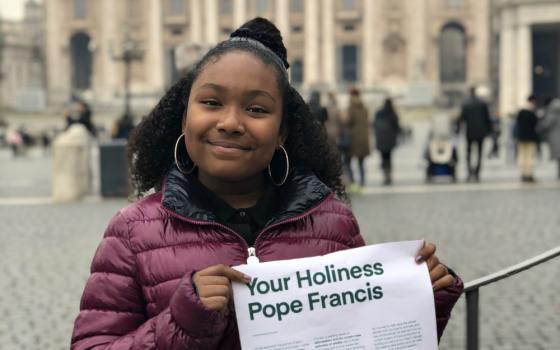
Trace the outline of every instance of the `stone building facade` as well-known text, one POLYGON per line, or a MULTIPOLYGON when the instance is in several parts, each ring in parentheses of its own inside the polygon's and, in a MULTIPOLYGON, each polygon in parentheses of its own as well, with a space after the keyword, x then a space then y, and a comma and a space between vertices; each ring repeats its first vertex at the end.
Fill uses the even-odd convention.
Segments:
POLYGON ((519 108, 525 105, 528 96, 533 93, 542 100, 547 97, 560 97, 560 0, 500 0, 495 2, 494 30, 496 34, 499 50, 498 59, 499 75, 498 79, 499 97, 499 108, 503 115, 512 114, 519 108))
POLYGON ((366 93, 402 96, 402 102, 417 105, 433 103, 434 98, 445 96, 454 99, 464 93, 470 84, 490 84, 490 0, 194 0, 50 0, 45 2, 48 98, 51 105, 63 104, 73 93, 83 96, 99 106, 120 107, 124 94, 125 65, 121 59, 123 47, 131 47, 139 53, 131 65, 131 87, 133 106, 144 108, 151 105, 176 78, 186 55, 197 56, 196 48, 204 49, 226 38, 230 31, 256 15, 271 19, 280 28, 288 49, 292 82, 305 94, 311 89, 333 90, 342 93, 351 85, 360 86, 366 93))
POLYGON ((3 19, 0 22, 0 107, 10 110, 31 111, 42 110, 46 105, 45 94, 44 55, 42 21, 42 7, 34 1, 27 1, 24 10, 24 19, 19 21, 3 19))

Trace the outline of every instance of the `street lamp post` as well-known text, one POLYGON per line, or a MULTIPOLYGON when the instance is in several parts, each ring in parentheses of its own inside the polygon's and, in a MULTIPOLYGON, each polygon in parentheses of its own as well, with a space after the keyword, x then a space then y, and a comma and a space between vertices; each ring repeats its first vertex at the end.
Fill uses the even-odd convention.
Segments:
POLYGON ((4 76, 3 71, 3 58, 5 39, 2 22, 2 18, 0 16, 0 124, 2 121, 3 113, 3 107, 4 109, 3 102, 3 80, 4 76))
POLYGON ((119 53, 115 53, 111 45, 110 50, 111 57, 115 60, 122 61, 125 69, 124 80, 124 115, 127 116, 131 115, 131 110, 130 106, 131 94, 130 84, 131 80, 131 66, 133 61, 137 61, 142 59, 145 54, 140 41, 132 39, 130 36, 130 31, 128 26, 123 27, 124 37, 121 49, 119 53))

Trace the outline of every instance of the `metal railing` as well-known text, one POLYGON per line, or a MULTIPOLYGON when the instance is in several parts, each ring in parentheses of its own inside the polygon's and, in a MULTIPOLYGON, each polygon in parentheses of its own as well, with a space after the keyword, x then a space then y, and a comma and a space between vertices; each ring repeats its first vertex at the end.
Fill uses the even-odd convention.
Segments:
POLYGON ((544 253, 489 275, 472 281, 465 284, 464 292, 466 295, 466 300, 467 310, 466 314, 467 322, 467 350, 479 350, 479 288, 509 277, 547 261, 556 257, 560 256, 560 246, 556 247, 544 253))

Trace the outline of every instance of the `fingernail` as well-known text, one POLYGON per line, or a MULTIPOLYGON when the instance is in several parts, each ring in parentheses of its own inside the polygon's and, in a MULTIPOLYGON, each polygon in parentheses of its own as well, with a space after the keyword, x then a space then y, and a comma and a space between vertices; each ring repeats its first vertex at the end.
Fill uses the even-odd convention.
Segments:
POLYGON ((415 261, 418 263, 422 262, 423 258, 422 256, 416 256, 415 261))
POLYGON ((243 274, 244 281, 245 280, 248 284, 251 280, 251 277, 247 275, 243 274))

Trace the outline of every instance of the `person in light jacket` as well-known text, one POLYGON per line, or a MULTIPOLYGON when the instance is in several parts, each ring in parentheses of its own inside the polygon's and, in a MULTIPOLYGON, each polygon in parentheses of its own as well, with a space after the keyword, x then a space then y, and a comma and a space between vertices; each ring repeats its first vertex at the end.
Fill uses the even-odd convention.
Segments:
MULTIPOLYGON (((153 110, 134 130, 129 141, 132 181, 139 194, 151 189, 155 191, 118 212, 111 221, 93 259, 90 276, 84 290, 72 337, 72 350, 199 349, 240 349, 239 333, 231 297, 231 282, 249 283, 251 278, 230 267, 244 263, 250 258, 265 261, 313 256, 365 245, 356 221, 345 201, 346 195, 340 179, 341 169, 339 155, 299 94, 289 83, 287 55, 279 30, 268 20, 257 18, 248 22, 207 53, 193 70, 171 87, 153 110)), ((428 243, 418 252, 418 261, 426 261, 434 290, 438 335, 442 333, 463 287, 461 280, 437 260, 434 244, 428 243)))
POLYGON ((537 130, 539 134, 543 136, 544 139, 548 144, 550 151, 550 157, 558 163, 558 179, 560 180, 560 98, 556 98, 551 101, 546 110, 544 118, 537 123, 537 130))
POLYGON ((359 174, 360 178, 359 185, 361 187, 365 186, 366 178, 365 159, 370 153, 370 139, 369 132, 368 111, 360 96, 360 90, 353 86, 350 91, 350 104, 347 113, 347 124, 350 132, 351 140, 350 149, 348 155, 349 159, 346 160, 347 167, 351 184, 351 188, 355 186, 355 177, 351 167, 351 160, 355 158, 358 162, 359 174))

